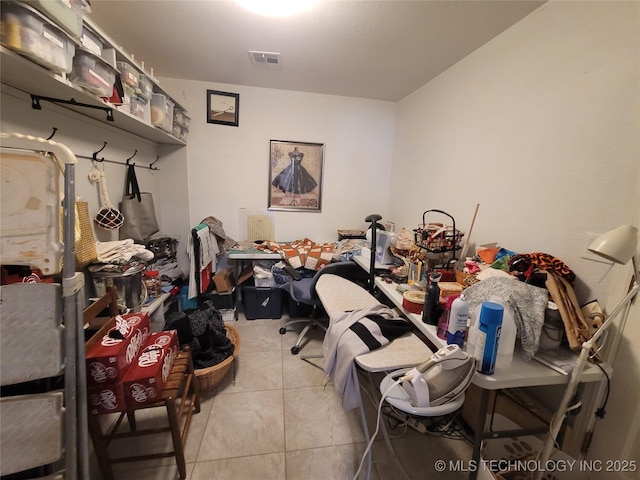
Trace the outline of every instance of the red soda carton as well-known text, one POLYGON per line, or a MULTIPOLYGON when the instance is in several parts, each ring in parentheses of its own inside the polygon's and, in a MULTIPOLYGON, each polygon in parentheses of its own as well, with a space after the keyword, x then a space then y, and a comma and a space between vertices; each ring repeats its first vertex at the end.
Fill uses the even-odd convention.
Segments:
POLYGON ((136 358, 142 346, 150 334, 150 319, 148 313, 129 313, 115 317, 115 326, 97 343, 86 353, 87 387, 102 386, 120 382, 124 376, 127 370, 136 358))
POLYGON ((143 404, 155 402, 159 400, 169 375, 174 360, 178 353, 178 339, 176 330, 171 330, 151 334, 136 360, 127 372, 123 380, 123 388, 126 401, 129 408, 135 408, 143 404))
POLYGON ((102 414, 107 414, 126 410, 126 404, 122 384, 110 384, 99 386, 95 386, 87 388, 88 404, 89 413, 93 415, 102 414))

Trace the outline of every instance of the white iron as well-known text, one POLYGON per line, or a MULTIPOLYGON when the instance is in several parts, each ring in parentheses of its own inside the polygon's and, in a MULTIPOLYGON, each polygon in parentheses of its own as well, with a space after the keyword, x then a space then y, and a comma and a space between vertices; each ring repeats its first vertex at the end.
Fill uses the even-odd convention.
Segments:
POLYGON ((410 370, 403 376, 401 385, 414 407, 425 407, 441 405, 452 400, 465 391, 475 371, 475 362, 472 356, 461 350, 458 345, 452 344, 442 348, 436 352, 427 360, 423 363, 410 370))

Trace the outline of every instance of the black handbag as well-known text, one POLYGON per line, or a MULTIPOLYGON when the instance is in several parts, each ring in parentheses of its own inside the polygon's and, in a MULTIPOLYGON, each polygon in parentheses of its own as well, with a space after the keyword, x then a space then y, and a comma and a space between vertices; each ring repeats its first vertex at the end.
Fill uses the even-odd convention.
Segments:
POLYGON ((152 194, 147 192, 141 192, 138 183, 134 165, 129 165, 128 167, 125 191, 120 206, 120 210, 124 217, 124 222, 119 232, 119 238, 122 240, 132 238, 134 242, 143 244, 154 234, 160 231, 157 221, 152 194))

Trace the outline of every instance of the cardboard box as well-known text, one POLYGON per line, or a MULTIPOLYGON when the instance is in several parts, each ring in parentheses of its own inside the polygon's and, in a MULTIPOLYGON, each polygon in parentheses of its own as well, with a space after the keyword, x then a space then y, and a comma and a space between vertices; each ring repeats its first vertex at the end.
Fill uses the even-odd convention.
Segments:
POLYGON ((174 360, 179 351, 177 333, 174 329, 169 331, 157 332, 150 335, 136 360, 128 371, 123 380, 123 389, 126 402, 129 408, 136 408, 141 405, 155 402, 159 400, 169 375, 174 360))
POLYGON ((126 410, 126 403, 124 394, 122 384, 118 383, 99 386, 87 387, 88 408, 89 414, 95 415, 100 414, 107 414, 126 410))
POLYGON ((149 313, 131 313, 116 316, 114 326, 97 342, 86 353, 87 387, 110 385, 120 382, 124 377, 127 370, 136 358, 141 348, 151 333, 149 313))
POLYGON ((233 277, 232 269, 228 268, 223 270, 218 271, 213 277, 214 284, 217 292, 226 292, 231 291, 235 284, 233 277))

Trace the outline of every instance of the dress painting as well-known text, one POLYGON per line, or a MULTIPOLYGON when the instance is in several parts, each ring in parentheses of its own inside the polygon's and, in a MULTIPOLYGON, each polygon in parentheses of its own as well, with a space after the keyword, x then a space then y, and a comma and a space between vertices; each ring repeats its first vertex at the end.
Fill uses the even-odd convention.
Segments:
POLYGON ((302 164, 304 154, 296 147, 293 151, 289 152, 290 164, 273 179, 272 185, 285 193, 296 194, 300 195, 311 192, 317 186, 317 182, 308 172, 302 164))

